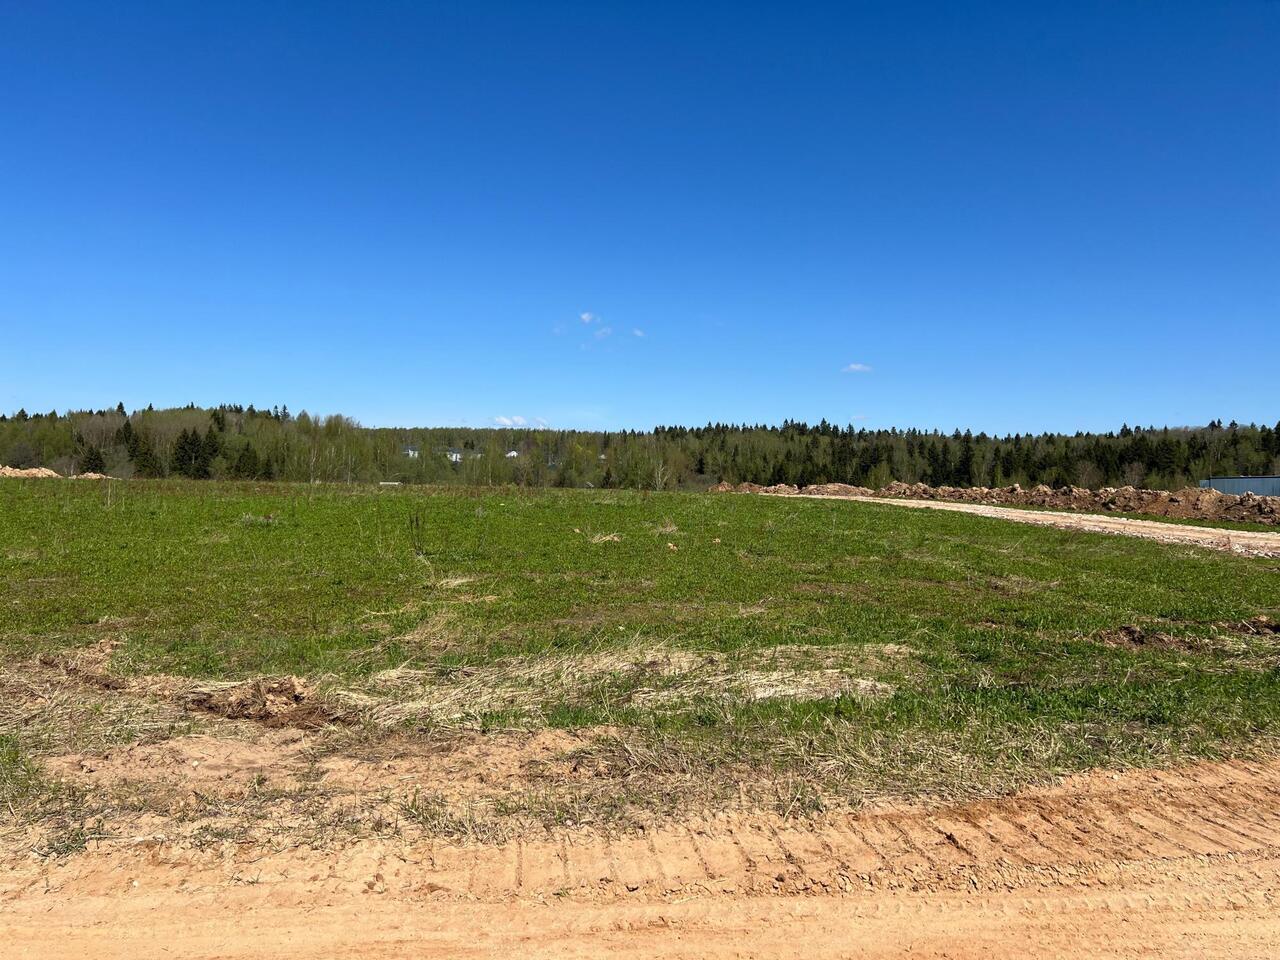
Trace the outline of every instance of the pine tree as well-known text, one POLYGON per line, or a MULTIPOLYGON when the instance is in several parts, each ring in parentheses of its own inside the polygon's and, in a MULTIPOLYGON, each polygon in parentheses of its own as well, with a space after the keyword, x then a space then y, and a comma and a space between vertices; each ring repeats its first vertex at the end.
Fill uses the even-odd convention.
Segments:
POLYGON ((170 460, 170 472, 176 474, 192 478, 200 478, 202 451, 202 442, 198 433, 184 428, 175 443, 170 460))
POLYGON ((131 458, 134 464, 136 474, 141 477, 156 478, 163 476, 163 468, 150 439, 146 434, 138 433, 135 437, 134 452, 131 458))
POLYGON ((89 446, 82 455, 78 464, 79 473, 105 473, 106 469, 105 461, 101 451, 97 446, 89 446))
POLYGON ((131 421, 125 420, 115 433, 115 442, 125 446, 127 449, 131 458, 134 456, 136 440, 131 421))
POLYGON ((232 465, 230 471, 232 477, 238 479, 256 479, 261 471, 261 467, 257 453, 252 444, 246 444, 240 451, 232 465))
POLYGON ((198 479, 208 479, 211 475, 212 463, 221 452, 221 441, 211 425, 202 440, 198 439, 196 432, 192 431, 195 453, 192 476, 198 479))

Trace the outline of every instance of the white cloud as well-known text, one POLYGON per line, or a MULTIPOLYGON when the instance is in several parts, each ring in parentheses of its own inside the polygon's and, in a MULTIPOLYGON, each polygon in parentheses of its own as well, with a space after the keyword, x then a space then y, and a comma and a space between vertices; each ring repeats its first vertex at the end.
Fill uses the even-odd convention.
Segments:
POLYGON ((514 415, 516 416, 495 416, 493 420, 495 424, 508 427, 519 427, 526 426, 528 422, 526 418, 522 416, 514 415))
POLYGON ((633 336, 638 338, 642 338, 646 336, 645 332, 641 329, 637 328, 633 328, 631 332, 633 336))
POLYGON ((597 322, 601 319, 599 316, 589 311, 585 312, 582 312, 579 316, 580 321, 584 324, 589 324, 597 322))
POLYGON ((611 327, 606 326, 598 329, 593 336, 598 339, 602 339, 611 335, 613 331, 611 327))
POLYGON ((841 372, 848 373, 862 373, 871 372, 872 368, 870 365, 859 362, 853 362, 842 368, 841 372))

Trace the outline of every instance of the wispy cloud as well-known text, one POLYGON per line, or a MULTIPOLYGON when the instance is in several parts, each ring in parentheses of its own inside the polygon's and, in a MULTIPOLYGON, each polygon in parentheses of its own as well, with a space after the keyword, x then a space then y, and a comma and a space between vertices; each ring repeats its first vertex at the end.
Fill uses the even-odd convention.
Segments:
POLYGON ((866 373, 872 371, 872 367, 866 363, 854 362, 843 367, 841 372, 846 373, 866 373))
POLYGON ((603 353, 613 353, 626 348, 622 345, 624 340, 644 338, 648 335, 644 329, 606 322, 601 314, 591 311, 583 311, 577 314, 577 322, 570 322, 567 328, 564 321, 556 324, 552 331, 558 336, 563 336, 568 332, 581 351, 599 351, 603 353), (578 334, 572 336, 572 329, 579 330, 578 334))
POLYGON ((493 420, 495 424, 507 427, 522 427, 528 425, 528 420, 522 416, 516 415, 514 416, 495 416, 493 420))

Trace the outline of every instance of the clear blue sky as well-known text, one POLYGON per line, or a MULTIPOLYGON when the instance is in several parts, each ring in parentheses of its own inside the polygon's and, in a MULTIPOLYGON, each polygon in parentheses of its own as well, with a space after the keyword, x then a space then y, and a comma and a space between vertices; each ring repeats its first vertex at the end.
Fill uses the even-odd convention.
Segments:
POLYGON ((1271 0, 871 3, 71 3, 0 0, 0 408, 241 402, 349 414, 370 425, 492 424, 497 417, 589 428, 800 419, 997 432, 1280 419, 1280 3, 1271 0))

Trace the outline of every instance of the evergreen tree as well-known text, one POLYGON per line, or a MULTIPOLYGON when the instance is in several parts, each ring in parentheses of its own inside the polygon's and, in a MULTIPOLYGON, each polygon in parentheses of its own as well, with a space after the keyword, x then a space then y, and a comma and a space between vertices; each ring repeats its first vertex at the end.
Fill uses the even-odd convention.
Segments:
POLYGON ((88 446, 80 457, 78 467, 79 473, 105 473, 106 469, 105 460, 101 451, 97 446, 88 446))
POLYGON ((195 479, 208 477, 207 463, 203 463, 203 444, 199 434, 195 431, 183 428, 176 442, 171 455, 169 468, 171 473, 195 479))
POLYGON ((230 475, 236 479, 257 479, 261 472, 261 467, 256 450, 251 444, 245 444, 240 450, 230 469, 230 475))
POLYGON ((137 475, 146 478, 158 478, 164 475, 163 467, 156 453, 150 437, 142 432, 135 435, 134 451, 131 458, 137 475))

